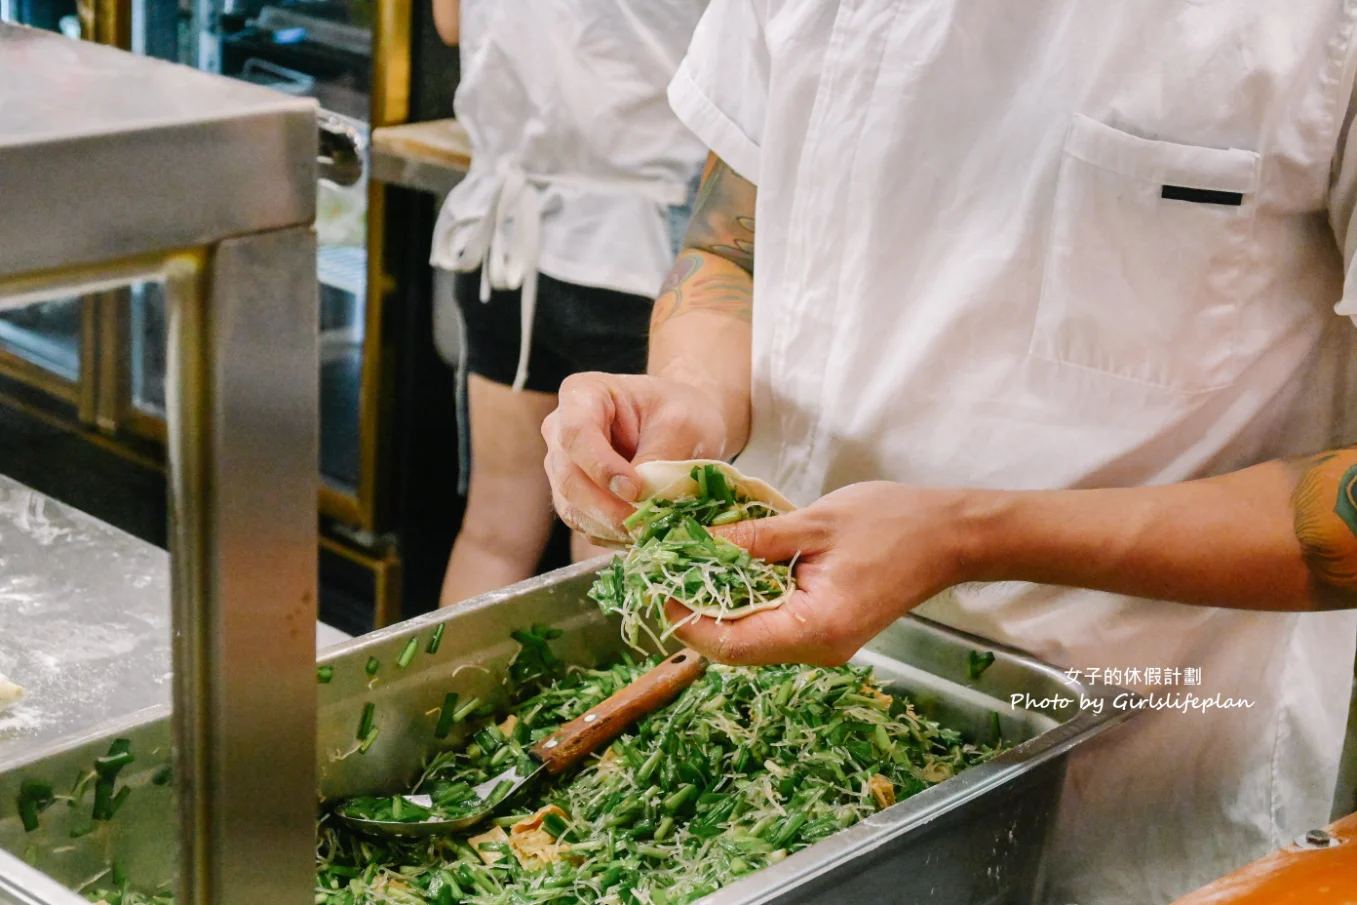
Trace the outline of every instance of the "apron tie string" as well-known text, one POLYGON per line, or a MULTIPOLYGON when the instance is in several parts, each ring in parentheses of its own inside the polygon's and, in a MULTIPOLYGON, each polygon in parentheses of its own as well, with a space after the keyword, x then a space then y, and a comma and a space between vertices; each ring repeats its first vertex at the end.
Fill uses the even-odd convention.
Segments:
POLYGON ((663 204, 676 205, 687 201, 687 186, 637 178, 619 177, 608 178, 576 177, 559 174, 538 176, 527 173, 513 158, 503 158, 496 166, 487 216, 458 219, 452 218, 445 207, 435 230, 433 264, 463 273, 481 269, 479 295, 481 303, 489 302, 491 290, 520 290, 521 326, 519 360, 512 389, 521 390, 527 379, 537 294, 542 204, 540 185, 552 184, 574 186, 587 190, 639 194, 663 204))
POLYGON ((435 237, 435 243, 448 249, 453 270, 468 273, 480 267, 480 302, 488 303, 492 290, 519 290, 521 323, 519 358, 512 389, 521 390, 527 379, 537 292, 540 242, 541 196, 538 188, 517 163, 506 159, 499 162, 488 216, 461 220, 448 224, 440 223, 440 235, 435 237))

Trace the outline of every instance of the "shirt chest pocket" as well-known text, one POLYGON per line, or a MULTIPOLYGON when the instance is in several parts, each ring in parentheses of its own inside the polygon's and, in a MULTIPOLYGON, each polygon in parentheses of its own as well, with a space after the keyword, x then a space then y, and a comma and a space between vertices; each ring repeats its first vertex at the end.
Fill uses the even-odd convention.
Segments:
POLYGON ((1256 152, 1207 148, 1142 139, 1077 114, 1062 154, 1042 290, 1030 350, 1034 357, 1185 393, 1200 393, 1226 386, 1238 375, 1235 347, 1261 160, 1256 152))

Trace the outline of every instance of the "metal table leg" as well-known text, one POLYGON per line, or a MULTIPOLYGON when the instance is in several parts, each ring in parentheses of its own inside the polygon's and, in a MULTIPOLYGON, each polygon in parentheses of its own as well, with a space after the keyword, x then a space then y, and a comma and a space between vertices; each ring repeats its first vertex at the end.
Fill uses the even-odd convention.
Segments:
POLYGON ((181 817, 181 895, 184 902, 232 905, 309 900, 314 881, 315 753, 316 488, 318 363, 314 235, 307 229, 291 229, 224 241, 202 259, 202 269, 183 267, 169 275, 168 445, 171 481, 171 568, 174 582, 177 782, 181 817), (269 802, 270 822, 260 822, 259 802, 269 802))

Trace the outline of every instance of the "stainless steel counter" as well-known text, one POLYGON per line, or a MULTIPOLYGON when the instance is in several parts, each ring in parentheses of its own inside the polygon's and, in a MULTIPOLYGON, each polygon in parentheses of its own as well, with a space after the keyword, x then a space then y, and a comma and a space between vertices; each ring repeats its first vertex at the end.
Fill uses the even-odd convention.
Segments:
MULTIPOLYGON (((0 716, 0 769, 75 734, 84 733, 145 708, 171 702, 169 554, 156 547, 0 475, 0 671, 25 688, 26 697, 0 716)), ((324 649, 350 636, 318 622, 316 647, 324 649)))
POLYGON ((30 272, 203 244, 220 238, 310 222, 314 219, 317 132, 314 102, 238 81, 218 78, 180 65, 142 58, 41 31, 0 23, 0 196, 9 210, 48 209, 62 212, 50 232, 41 222, 19 217, 0 217, 0 273, 30 272), (110 221, 108 204, 111 197, 120 199, 116 220, 110 221))

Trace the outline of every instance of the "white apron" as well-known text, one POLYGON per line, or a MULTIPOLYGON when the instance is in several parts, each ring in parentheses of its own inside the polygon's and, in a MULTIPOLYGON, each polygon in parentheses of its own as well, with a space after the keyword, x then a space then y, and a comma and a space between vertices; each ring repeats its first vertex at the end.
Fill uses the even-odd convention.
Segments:
POLYGON ((461 80, 455 99, 456 118, 467 129, 472 149, 471 171, 447 198, 436 225, 431 257, 433 266, 465 272, 481 268, 481 301, 487 301, 491 289, 521 289, 522 335, 516 389, 526 380, 538 271, 565 282, 648 296, 656 294, 673 259, 668 229, 669 209, 687 202, 690 181, 703 160, 704 148, 671 112, 663 94, 707 0, 461 0, 461 80))
MULTIPOLYGON (((759 186, 753 332, 753 433, 739 467, 769 480, 801 505, 841 485, 869 479, 1013 489, 1130 486, 1174 482, 1357 439, 1351 364, 1357 350, 1344 289, 1357 168, 1340 154, 1353 97, 1355 3, 1338 0, 1144 0, 1134 3, 1050 0, 714 0, 669 91, 675 110, 714 151, 759 186)), ((926 614, 1076 669, 1134 669, 1138 691, 1249 699, 1248 710, 1145 713, 1073 756, 1048 875, 1050 904, 1164 903, 1328 820, 1352 674, 1357 613, 1293 615, 1216 610, 1017 583, 963 588, 925 607, 926 614)))

